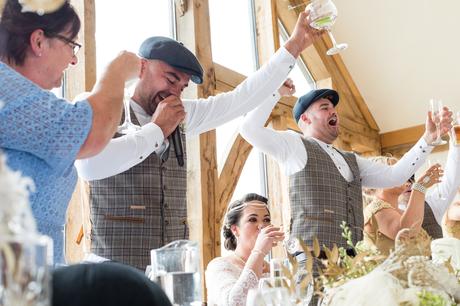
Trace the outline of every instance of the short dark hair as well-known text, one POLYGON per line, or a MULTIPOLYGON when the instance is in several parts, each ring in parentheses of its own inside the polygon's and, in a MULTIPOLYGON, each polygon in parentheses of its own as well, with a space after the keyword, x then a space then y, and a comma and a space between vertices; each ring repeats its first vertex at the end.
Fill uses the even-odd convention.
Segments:
POLYGON ((240 199, 233 202, 228 206, 226 216, 225 214, 223 228, 222 230, 225 241, 224 242, 224 247, 228 250, 235 250, 237 245, 236 238, 231 230, 231 226, 239 223, 244 209, 237 209, 245 203, 253 201, 258 201, 267 204, 267 210, 270 214, 268 207, 268 199, 262 196, 255 193, 250 193, 245 195, 240 199))
POLYGON ((68 0, 65 0, 61 7, 55 11, 41 15, 31 12, 21 13, 22 7, 17 0, 7 0, 4 7, 0 22, 0 60, 19 65, 23 65, 30 40, 30 36, 36 29, 42 29, 46 37, 52 38, 67 30, 71 35, 69 39, 73 39, 77 36, 81 26, 80 20, 75 10, 68 0))

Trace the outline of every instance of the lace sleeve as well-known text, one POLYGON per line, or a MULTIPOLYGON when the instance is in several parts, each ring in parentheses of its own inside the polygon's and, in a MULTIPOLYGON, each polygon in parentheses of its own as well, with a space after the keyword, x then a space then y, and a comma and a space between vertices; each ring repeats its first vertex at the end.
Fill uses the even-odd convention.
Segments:
POLYGON ((217 258, 209 263, 206 272, 206 282, 208 297, 208 305, 229 306, 242 306, 246 305, 247 292, 252 288, 257 288, 258 282, 258 278, 252 270, 248 269, 241 269, 228 262, 223 258, 217 258))

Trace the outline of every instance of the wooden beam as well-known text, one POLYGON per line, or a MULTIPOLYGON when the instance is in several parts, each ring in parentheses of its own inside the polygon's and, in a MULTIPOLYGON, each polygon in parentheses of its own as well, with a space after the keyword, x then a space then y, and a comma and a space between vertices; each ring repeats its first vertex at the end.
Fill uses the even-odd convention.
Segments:
POLYGON ((215 74, 216 82, 216 90, 220 92, 225 92, 233 90, 237 86, 246 79, 246 76, 230 69, 216 63, 214 63, 215 74))
MULTIPOLYGON (((96 80, 96 53, 95 30, 95 4, 94 0, 71 0, 72 4, 76 9, 82 22, 82 27, 79 36, 79 40, 83 42, 83 47, 78 54, 79 64, 69 69, 65 76, 65 97, 71 101, 76 95, 86 91, 90 91, 94 85, 96 80)), ((69 263, 79 262, 83 259, 85 251, 90 250, 90 236, 91 226, 89 214, 88 188, 83 182, 79 181, 69 203, 66 216, 65 239, 65 247, 66 261, 69 263), (83 229, 83 235, 82 240, 78 244, 77 239, 83 229)))
MULTIPOLYGON (((400 157, 408 151, 422 136, 425 130, 424 124, 415 126, 398 130, 384 133, 380 134, 380 140, 382 148, 382 153, 389 153, 396 157, 400 157)), ((440 152, 448 150, 448 144, 440 146, 434 148, 433 152, 440 152)))
POLYGON ((277 22, 276 7, 276 1, 268 0, 254 0, 255 7, 256 21, 256 31, 257 49, 259 60, 259 66, 268 61, 268 60, 275 52, 280 46, 279 39, 279 35, 277 22))
POLYGON ((216 209, 216 216, 217 220, 221 221, 225 213, 227 206, 231 199, 236 188, 240 176, 247 159, 253 147, 239 135, 238 135, 235 140, 228 155, 219 178, 218 187, 219 193, 218 202, 218 206, 216 209))
MULTIPOLYGON (((190 239, 200 243, 202 263, 202 273, 210 261, 215 257, 220 255, 220 233, 219 222, 216 217, 216 207, 218 191, 218 179, 216 149, 216 134, 214 129, 197 137, 187 139, 188 162, 187 173, 187 200, 188 220, 190 231, 190 239)), ((215 79, 214 68, 212 59, 209 16, 209 5, 207 0, 191 0, 185 14, 177 14, 177 38, 196 55, 204 69, 204 83, 198 87, 191 84, 182 96, 189 98, 205 98, 215 94, 215 79)), ((203 279, 203 291, 205 300, 205 288, 203 279)))

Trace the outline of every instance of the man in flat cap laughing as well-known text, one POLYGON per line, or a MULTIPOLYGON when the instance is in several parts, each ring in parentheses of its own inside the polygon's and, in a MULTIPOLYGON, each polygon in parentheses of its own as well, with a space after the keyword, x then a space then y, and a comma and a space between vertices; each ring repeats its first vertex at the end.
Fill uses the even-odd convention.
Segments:
MULTIPOLYGON (((364 226, 361 187, 386 188, 403 185, 423 163, 433 148, 430 144, 437 138, 435 123, 427 116, 424 134, 412 149, 403 156, 395 165, 389 166, 363 158, 354 153, 338 150, 332 145, 339 135, 339 117, 336 110, 339 99, 338 93, 331 89, 320 89, 311 91, 298 99, 293 109, 293 116, 302 133, 287 131, 277 131, 263 127, 274 105, 268 101, 246 115, 240 129, 241 136, 254 146, 277 160, 289 178, 289 188, 291 211, 291 235, 302 239, 311 246, 314 237, 331 249, 334 243, 347 248, 346 241, 341 235, 340 223, 345 220, 351 229, 354 243, 362 239, 362 230, 364 226)), ((447 133, 451 127, 451 112, 445 107, 441 124, 442 134, 447 133)))
MULTIPOLYGON (((204 99, 181 100, 181 93, 190 81, 201 85, 203 78, 203 69, 195 56, 179 42, 166 37, 152 37, 145 40, 138 51, 142 61, 140 78, 130 102, 132 122, 143 127, 139 131, 126 135, 117 135, 99 155, 76 164, 80 177, 89 181, 92 230, 92 253, 143 269, 150 263, 149 251, 175 240, 188 238, 186 199, 186 165, 181 166, 175 157, 175 147, 169 143, 168 138, 183 120, 184 126, 180 136, 185 145, 185 137, 199 134, 213 129, 251 110, 273 95, 286 79, 301 51, 310 45, 317 34, 308 24, 308 13, 302 12, 290 39, 271 58, 267 63, 232 91, 204 99)), ((187 161, 186 151, 183 160, 187 161)))

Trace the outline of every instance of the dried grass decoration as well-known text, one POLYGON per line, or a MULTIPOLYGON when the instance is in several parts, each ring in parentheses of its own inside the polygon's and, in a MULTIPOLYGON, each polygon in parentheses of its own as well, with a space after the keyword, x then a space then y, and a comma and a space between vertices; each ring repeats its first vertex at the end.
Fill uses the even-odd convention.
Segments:
MULTIPOLYGON (((427 234, 421 235, 415 229, 403 229, 398 234, 395 240, 395 250, 379 265, 370 266, 362 262, 366 262, 369 255, 362 255, 358 250, 358 256, 354 258, 354 269, 345 269, 340 263, 336 263, 328 257, 327 268, 322 270, 322 274, 319 279, 324 281, 326 293, 321 305, 351 305, 358 306, 371 305, 375 306, 402 305, 418 305, 422 306, 435 305, 455 305, 460 302, 460 282, 458 275, 448 261, 440 265, 433 263, 430 259, 430 243, 431 239, 427 234), (359 273, 355 274, 351 272, 361 265, 357 270, 359 273), (361 277, 353 279, 346 278, 360 275, 361 277), (339 283, 343 284, 337 287, 339 283)), ((380 261, 377 255, 372 255, 376 263, 380 261)))

